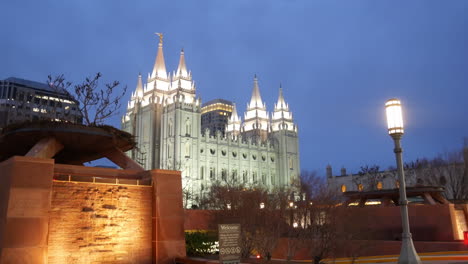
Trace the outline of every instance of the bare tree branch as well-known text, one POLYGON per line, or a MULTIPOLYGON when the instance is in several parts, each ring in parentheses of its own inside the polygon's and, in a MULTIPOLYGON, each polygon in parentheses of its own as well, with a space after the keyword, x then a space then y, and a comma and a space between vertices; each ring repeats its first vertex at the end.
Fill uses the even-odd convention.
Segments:
POLYGON ((75 85, 66 81, 64 75, 59 75, 54 78, 50 76, 48 77, 49 85, 55 89, 63 90, 67 94, 79 102, 78 109, 82 115, 84 124, 89 125, 99 125, 104 124, 107 119, 118 114, 118 111, 121 106, 121 100, 126 93, 127 87, 119 88, 120 83, 116 81, 106 84, 102 87, 99 86, 99 81, 102 76, 102 74, 98 72, 92 77, 87 77, 82 83, 75 85))

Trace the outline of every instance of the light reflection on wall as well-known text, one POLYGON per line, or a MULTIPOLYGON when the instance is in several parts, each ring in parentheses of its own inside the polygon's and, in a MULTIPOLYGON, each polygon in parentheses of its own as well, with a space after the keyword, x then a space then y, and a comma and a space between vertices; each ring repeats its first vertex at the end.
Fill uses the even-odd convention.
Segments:
POLYGON ((50 222, 49 245, 48 250, 49 256, 48 263, 88 263, 99 262, 151 263, 152 253, 151 243, 152 225, 151 208, 152 186, 136 186, 86 183, 82 182, 64 182, 54 181, 50 222))

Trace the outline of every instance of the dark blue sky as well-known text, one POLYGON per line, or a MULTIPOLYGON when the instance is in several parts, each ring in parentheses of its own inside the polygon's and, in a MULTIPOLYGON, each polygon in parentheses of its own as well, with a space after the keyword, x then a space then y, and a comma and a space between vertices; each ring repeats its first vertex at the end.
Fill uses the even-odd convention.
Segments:
MULTIPOLYGON (((432 157, 461 147, 464 139, 468 134, 468 1, 391 1, 273 0, 121 1, 117 0, 43 1, 1 1, 0 32, 0 79, 14 76, 39 81, 46 80, 47 75, 63 73, 74 82, 100 71, 107 81, 119 80, 133 91, 140 71, 146 76, 153 66, 157 44, 154 32, 163 32, 166 64, 171 71, 176 69, 180 49, 184 47, 188 66, 197 84, 197 91, 204 101, 216 98, 223 98, 237 102, 242 114, 251 94, 253 74, 258 74, 262 96, 271 112, 278 93, 279 82, 283 85, 285 97, 299 126, 302 168, 322 172, 329 162, 337 174, 341 166, 347 167, 348 171, 355 172, 363 165, 377 164, 384 168, 394 164, 392 140, 387 134, 383 107, 386 100, 393 97, 401 98, 405 108, 406 134, 403 140, 404 156, 407 161, 422 157, 432 157)), ((119 127, 119 116, 111 122, 119 127)))

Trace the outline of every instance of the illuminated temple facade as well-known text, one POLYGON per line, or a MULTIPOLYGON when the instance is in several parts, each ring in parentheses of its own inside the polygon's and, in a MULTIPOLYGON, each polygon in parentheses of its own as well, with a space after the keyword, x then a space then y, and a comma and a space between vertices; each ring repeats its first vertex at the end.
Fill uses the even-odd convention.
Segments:
POLYGON ((137 142, 137 148, 127 154, 148 169, 166 169, 182 171, 183 191, 192 201, 196 201, 208 191, 211 184, 215 182, 244 184, 248 186, 261 186, 268 189, 276 187, 288 187, 298 180, 300 170, 297 127, 293 120, 292 114, 280 88, 278 99, 271 114, 267 112, 266 104, 262 100, 258 81, 256 75, 253 81, 253 92, 243 119, 238 115, 235 103, 224 131, 217 131, 213 134, 207 129, 202 131, 201 124, 202 103, 196 92, 196 88, 191 73, 187 68, 183 51, 181 51, 179 63, 176 71, 171 74, 166 71, 162 42, 160 38, 154 67, 145 82, 140 74, 134 91, 128 104, 126 113, 122 118, 122 129, 134 135, 137 142))

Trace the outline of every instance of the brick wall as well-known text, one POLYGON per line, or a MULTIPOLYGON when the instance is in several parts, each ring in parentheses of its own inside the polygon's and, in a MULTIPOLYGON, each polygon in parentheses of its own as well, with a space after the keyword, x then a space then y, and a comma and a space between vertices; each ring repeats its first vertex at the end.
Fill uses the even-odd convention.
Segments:
POLYGON ((151 263, 152 255, 152 248, 151 244, 152 238, 152 186, 137 186, 54 181, 52 192, 52 200, 49 229, 48 254, 48 260, 50 264, 77 263, 151 263))

